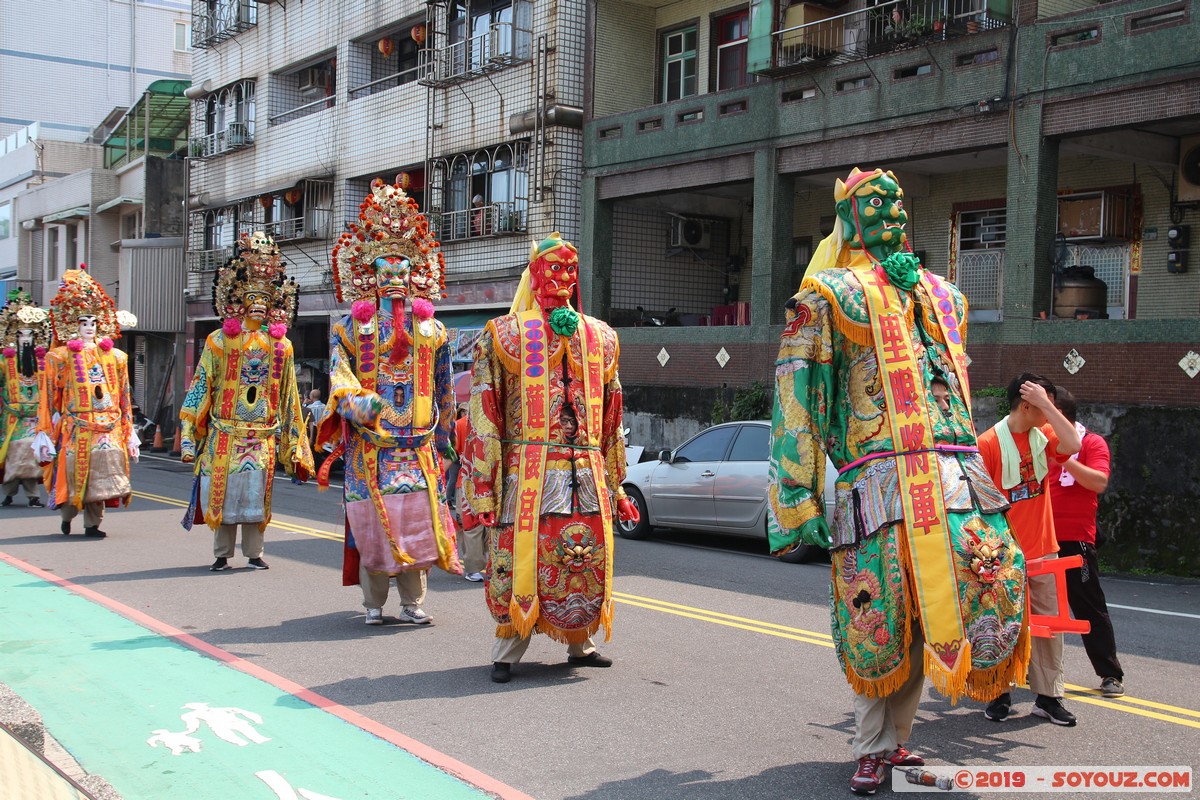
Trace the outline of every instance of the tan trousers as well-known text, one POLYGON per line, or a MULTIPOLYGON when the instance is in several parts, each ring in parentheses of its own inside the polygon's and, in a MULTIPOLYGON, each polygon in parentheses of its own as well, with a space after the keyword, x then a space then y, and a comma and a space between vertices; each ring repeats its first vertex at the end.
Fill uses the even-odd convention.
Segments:
POLYGON ((853 704, 856 726, 852 742, 853 756, 856 760, 868 755, 889 753, 909 738, 923 689, 923 633, 919 623, 914 621, 912 627, 912 640, 909 657, 910 669, 908 679, 897 691, 886 697, 867 697, 855 694, 853 704))
MULTIPOLYGON (((86 528, 98 528, 103 520, 105 506, 102 500, 83 504, 84 524, 86 528)), ((61 518, 65 522, 71 522, 77 515, 79 510, 72 503, 68 502, 60 507, 61 518)))
MULTIPOLYGON (((242 530, 242 554, 248 558, 259 558, 263 555, 264 547, 264 532, 259 530, 259 523, 244 523, 240 526, 242 530)), ((238 524, 233 524, 219 525, 214 534, 214 556, 218 558, 229 558, 234 556, 238 524)))
MULTIPOLYGON (((1062 698, 1064 691, 1063 644, 1062 633, 1048 637, 1031 636, 1031 654, 1028 672, 1028 681, 1031 690, 1036 694, 1062 698)), ((1041 615, 1056 615, 1059 611, 1054 574, 1045 574, 1028 578, 1030 613, 1041 615)), ((1044 559, 1058 558, 1058 554, 1047 554, 1044 559)))
MULTIPOLYGON (((363 595, 363 607, 369 609, 382 609, 387 599, 393 577, 383 573, 370 573, 360 564, 359 577, 363 595)), ((427 591, 427 570, 415 570, 397 574, 394 578, 399 593, 402 606, 421 606, 425 600, 427 591)))
MULTIPOLYGON (((511 664, 519 662, 525 653, 530 643, 531 637, 518 637, 506 638, 496 637, 492 651, 492 661, 511 664)), ((595 651, 595 645, 590 637, 584 643, 568 645, 568 655, 574 657, 585 656, 595 651)))
POLYGON ((14 479, 3 481, 3 494, 11 497, 15 497, 19 488, 23 488, 27 497, 32 498, 41 496, 38 489, 39 482, 36 478, 14 479))

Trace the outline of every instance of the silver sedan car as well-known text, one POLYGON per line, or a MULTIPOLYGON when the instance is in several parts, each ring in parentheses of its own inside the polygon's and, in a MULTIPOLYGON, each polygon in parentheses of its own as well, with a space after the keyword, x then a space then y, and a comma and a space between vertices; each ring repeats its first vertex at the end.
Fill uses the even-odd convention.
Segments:
MULTIPOLYGON (((771 427, 768 421, 741 421, 718 425, 700 432, 676 449, 661 451, 657 460, 640 463, 629 468, 623 485, 627 494, 638 507, 641 517, 637 524, 619 522, 617 532, 625 538, 636 539, 647 537, 654 527, 671 528, 761 537, 766 537, 768 466, 771 427)), ((824 494, 827 520, 832 524, 836 470, 827 459, 824 494)), ((784 561, 796 563, 808 560, 821 552, 820 548, 803 545, 779 557, 784 561)))

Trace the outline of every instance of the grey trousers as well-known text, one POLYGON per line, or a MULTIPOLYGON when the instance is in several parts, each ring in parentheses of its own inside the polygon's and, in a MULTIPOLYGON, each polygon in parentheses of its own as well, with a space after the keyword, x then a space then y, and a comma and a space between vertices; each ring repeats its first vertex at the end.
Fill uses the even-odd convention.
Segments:
MULTIPOLYGON (((102 522, 105 509, 104 501, 96 501, 83 504, 84 526, 90 528, 98 528, 102 522)), ((63 521, 70 522, 78 515, 79 510, 71 502, 60 506, 60 513, 63 521)))
POLYGON ((4 481, 2 486, 4 494, 10 497, 15 497, 19 488, 23 488, 27 496, 31 498, 40 496, 38 488, 39 481, 35 478, 13 479, 4 481))
POLYGON ((897 691, 885 697, 867 697, 856 694, 853 701, 855 720, 855 734, 852 741, 853 757, 856 760, 868 755, 889 753, 908 740, 923 690, 923 633, 919 622, 914 620, 912 626, 912 639, 909 656, 910 670, 908 678, 897 691))
MULTIPOLYGON (((259 530, 259 523, 241 523, 242 532, 241 547, 243 555, 248 558, 260 558, 264 550, 264 533, 259 530)), ((229 558, 234 556, 238 524, 233 524, 219 525, 214 534, 214 556, 218 558, 229 558)))
MULTIPOLYGON (((1047 637, 1032 636, 1028 680, 1030 688, 1035 694, 1061 698, 1064 692, 1063 641, 1062 633, 1047 637)), ((1040 615, 1056 615, 1058 611, 1058 601, 1054 574, 1046 574, 1029 577, 1028 584, 1030 613, 1040 615)), ((1059 558, 1056 553, 1043 556, 1043 559, 1059 558)))
MULTIPOLYGON (((492 661, 511 664, 519 662, 525 653, 530 643, 531 637, 518 637, 506 638, 496 637, 492 650, 492 661)), ((568 645, 568 655, 574 657, 585 656, 597 650, 590 637, 584 643, 568 645)))
POLYGON ((360 563, 359 574, 360 584, 363 594, 363 607, 368 609, 377 608, 382 609, 387 599, 391 583, 394 578, 399 593, 402 606, 421 606, 425 601, 427 590, 427 570, 417 570, 405 572, 392 576, 382 573, 369 573, 360 563))

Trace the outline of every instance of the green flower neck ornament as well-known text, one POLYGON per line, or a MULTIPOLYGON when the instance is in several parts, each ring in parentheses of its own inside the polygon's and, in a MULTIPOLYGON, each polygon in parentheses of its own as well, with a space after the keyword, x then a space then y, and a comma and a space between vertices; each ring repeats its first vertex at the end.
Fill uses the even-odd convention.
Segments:
POLYGON ((895 287, 904 292, 910 292, 918 282, 920 263, 917 257, 909 252, 894 252, 885 259, 881 263, 889 280, 895 287))
POLYGON ((572 336, 578 327, 579 323, 579 316, 577 312, 568 306, 564 306, 553 309, 550 313, 548 321, 551 328, 556 334, 568 337, 572 336))

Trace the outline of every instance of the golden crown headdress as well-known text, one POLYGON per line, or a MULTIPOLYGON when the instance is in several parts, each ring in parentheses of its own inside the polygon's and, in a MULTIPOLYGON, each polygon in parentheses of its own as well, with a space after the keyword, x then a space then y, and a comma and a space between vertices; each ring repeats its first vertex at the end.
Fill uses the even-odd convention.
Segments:
POLYGON ((17 345, 18 331, 24 329, 33 331, 35 347, 49 348, 50 342, 50 324, 47 310, 32 304, 32 296, 24 289, 13 289, 8 296, 8 301, 0 313, 0 346, 8 347, 17 345))
POLYGON ((219 270, 213 280, 212 301, 214 312, 219 318, 241 320, 245 314, 244 297, 247 292, 255 291, 269 297, 267 322, 289 325, 294 321, 298 303, 298 287, 295 280, 286 275, 286 263, 282 260, 278 246, 264 231, 244 234, 237 242, 237 253, 219 270))
POLYGON ((439 250, 440 244, 430 229, 428 221, 415 202, 398 184, 390 185, 377 178, 371 183, 371 194, 361 203, 358 223, 350 223, 348 231, 342 234, 332 252, 334 284, 339 302, 374 301, 376 296, 375 260, 381 257, 394 256, 407 258, 410 263, 411 297, 432 300, 444 297, 444 258, 439 250))
POLYGON ((54 343, 61 344, 78 337, 78 319, 83 316, 97 316, 97 337, 117 338, 120 334, 122 327, 131 327, 137 323, 133 315, 117 311, 115 302, 104 289, 86 270, 86 264, 79 269, 67 270, 62 277, 58 292, 51 301, 49 314, 54 343))

